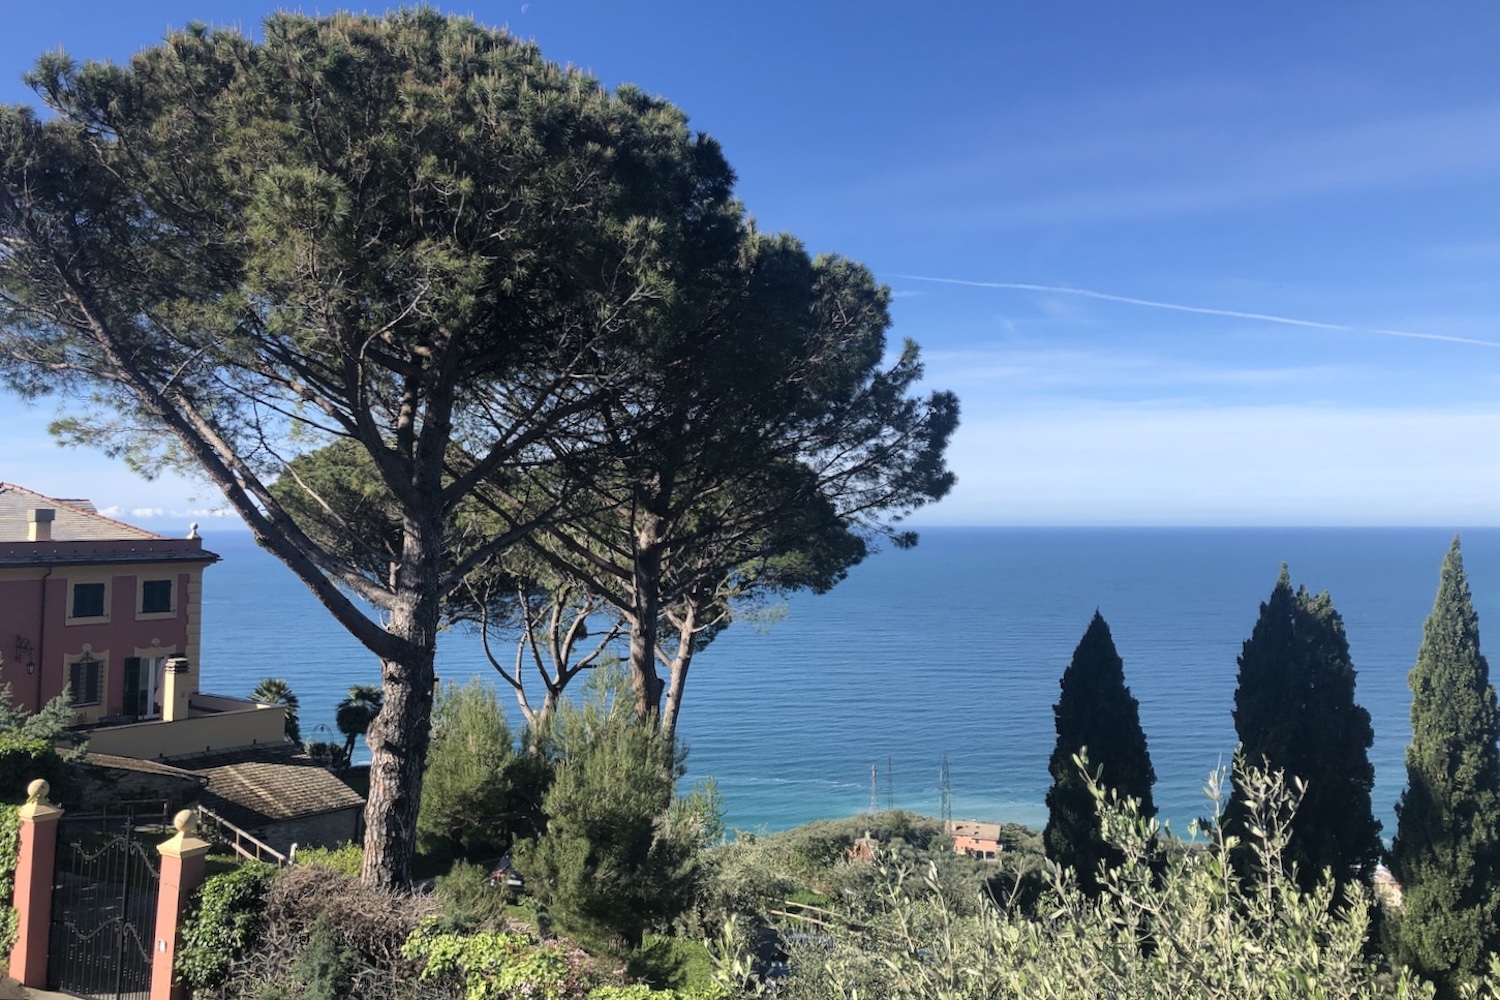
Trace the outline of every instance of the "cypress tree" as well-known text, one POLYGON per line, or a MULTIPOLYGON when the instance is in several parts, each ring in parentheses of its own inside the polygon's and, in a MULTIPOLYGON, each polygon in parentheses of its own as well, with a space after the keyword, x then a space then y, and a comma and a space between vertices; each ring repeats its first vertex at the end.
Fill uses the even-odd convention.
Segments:
MULTIPOLYGON (((1379 824, 1373 817, 1370 799, 1375 775, 1367 755, 1374 738, 1369 713, 1355 703, 1355 675, 1342 622, 1327 592, 1311 596, 1304 586, 1294 592, 1285 565, 1238 660, 1239 674, 1233 714, 1244 760, 1251 765, 1282 771, 1305 781, 1305 794, 1293 817, 1285 859, 1302 887, 1311 888, 1328 868, 1341 888, 1355 881, 1369 884, 1380 852, 1379 824)), ((1237 858, 1244 872, 1254 865, 1243 790, 1236 781, 1225 817, 1230 830, 1243 840, 1237 858)))
POLYGON ((1122 662, 1103 616, 1096 612, 1061 679, 1059 701, 1054 707, 1057 741, 1048 766, 1054 782, 1046 797, 1050 817, 1043 834, 1046 854, 1052 860, 1075 871, 1085 892, 1097 892, 1101 865, 1114 866, 1124 860, 1119 851, 1104 844, 1096 803, 1073 756, 1086 749, 1090 772, 1099 774, 1102 786, 1140 801, 1140 816, 1151 819, 1156 813, 1152 792, 1155 775, 1139 718, 1138 703, 1125 683, 1122 662))
POLYGON ((1403 890, 1403 905, 1390 924, 1387 944, 1394 960, 1411 966, 1438 982, 1441 994, 1453 995, 1459 983, 1483 969, 1487 955, 1500 949, 1500 718, 1486 660, 1480 651, 1478 622, 1462 563, 1459 541, 1455 538, 1443 563, 1437 595, 1409 681, 1412 692, 1412 740, 1406 752, 1408 784, 1397 806, 1398 825, 1391 852, 1392 869, 1403 890))

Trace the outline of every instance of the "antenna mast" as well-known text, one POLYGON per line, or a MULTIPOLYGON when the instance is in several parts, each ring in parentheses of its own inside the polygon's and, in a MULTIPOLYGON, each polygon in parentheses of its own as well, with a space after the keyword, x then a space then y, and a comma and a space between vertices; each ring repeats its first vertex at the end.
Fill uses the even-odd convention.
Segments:
POLYGON ((952 793, 950 771, 948 758, 945 752, 942 759, 940 775, 940 811, 945 830, 951 829, 952 819, 952 793))
POLYGON ((870 799, 869 810, 871 814, 878 813, 879 809, 877 786, 878 778, 878 772, 877 765, 872 763, 870 767, 870 799))

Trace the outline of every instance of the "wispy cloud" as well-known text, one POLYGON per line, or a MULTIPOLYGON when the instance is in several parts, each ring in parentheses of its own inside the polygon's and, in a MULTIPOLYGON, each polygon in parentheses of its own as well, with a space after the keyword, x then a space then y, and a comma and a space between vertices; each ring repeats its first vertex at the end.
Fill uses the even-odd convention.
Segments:
POLYGON ((1214 392, 1229 387, 1257 389, 1299 385, 1323 385, 1351 374, 1350 367, 1337 365, 1255 366, 1205 364, 1146 354, 1131 354, 1109 349, 1040 349, 1010 348, 924 351, 927 382, 960 389, 1004 380, 1015 391, 1081 388, 1105 388, 1122 391, 1142 388, 1195 387, 1214 392))
POLYGON ((999 290, 1025 291, 1078 297, 1183 313, 1249 320, 1296 327, 1341 332, 1369 334, 1390 337, 1444 342, 1490 348, 1500 348, 1500 342, 1443 334, 1400 330, 1318 321, 1250 311, 1182 304, 1122 295, 1075 287, 1013 282, 980 281, 907 274, 892 274, 893 278, 999 290))
POLYGON ((160 507, 126 507, 122 505, 112 505, 98 509, 100 513, 110 518, 146 520, 169 518, 174 519, 203 518, 233 518, 238 516, 231 508, 211 508, 171 509, 160 507))

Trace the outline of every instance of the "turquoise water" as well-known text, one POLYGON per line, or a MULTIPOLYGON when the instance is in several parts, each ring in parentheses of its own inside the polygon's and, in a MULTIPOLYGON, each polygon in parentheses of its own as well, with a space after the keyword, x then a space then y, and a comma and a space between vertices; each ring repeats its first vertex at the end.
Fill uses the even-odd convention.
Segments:
MULTIPOLYGON (((796 595, 767 627, 738 622, 699 656, 688 684, 680 730, 690 747, 689 780, 714 775, 724 795, 731 827, 775 829, 869 807, 873 764, 878 766, 878 802, 937 814, 941 760, 949 759, 954 816, 1042 823, 1057 682, 1096 606, 1108 620, 1141 712, 1158 778, 1155 801, 1177 830, 1208 810, 1202 782, 1233 750, 1232 702, 1237 655, 1285 560, 1295 583, 1330 592, 1346 624, 1358 679, 1358 699, 1371 713, 1375 729, 1376 813, 1390 835, 1401 785, 1410 699, 1406 684, 1451 532, 1443 529, 967 529, 926 529, 916 550, 878 553, 827 596, 796 595)), ((305 737, 333 739, 333 707, 351 683, 379 683, 376 662, 338 627, 299 581, 243 534, 225 532, 205 541, 224 557, 205 580, 203 688, 217 693, 245 694, 261 676, 286 676, 301 699, 305 737)), ((1483 629, 1500 630, 1500 529, 1465 531, 1465 557, 1483 629)), ((446 681, 493 675, 475 638, 455 631, 439 644, 439 674, 446 681)))

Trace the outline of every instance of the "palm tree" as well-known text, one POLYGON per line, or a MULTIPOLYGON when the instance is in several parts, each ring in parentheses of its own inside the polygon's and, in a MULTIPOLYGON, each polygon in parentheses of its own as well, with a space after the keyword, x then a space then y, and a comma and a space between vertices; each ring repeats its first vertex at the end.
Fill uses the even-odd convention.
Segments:
POLYGON ((260 681, 250 695, 251 700, 262 704, 281 705, 285 707, 285 734, 287 739, 300 747, 299 701, 286 680, 268 677, 260 681))
POLYGON ((336 726, 346 738, 345 751, 345 761, 351 761, 357 736, 364 736, 383 706, 383 691, 379 686, 355 685, 349 689, 349 695, 340 701, 336 709, 336 726))

